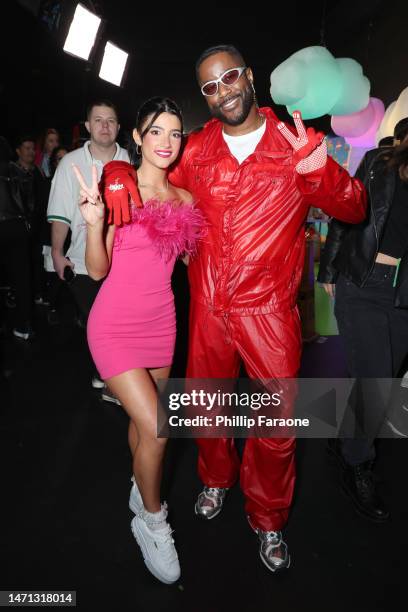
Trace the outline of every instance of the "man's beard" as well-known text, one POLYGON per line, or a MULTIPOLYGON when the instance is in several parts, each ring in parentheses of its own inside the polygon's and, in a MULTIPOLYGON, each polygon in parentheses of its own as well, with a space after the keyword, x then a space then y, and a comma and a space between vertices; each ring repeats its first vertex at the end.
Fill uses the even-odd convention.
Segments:
MULTIPOLYGON (((220 106, 210 107, 210 111, 211 115, 226 124, 232 126, 241 125, 247 118, 254 103, 254 94, 251 87, 247 87, 245 90, 241 90, 240 96, 242 103, 241 109, 233 116, 229 115, 225 115, 220 106)), ((232 96, 223 101, 224 103, 236 96, 232 96)))

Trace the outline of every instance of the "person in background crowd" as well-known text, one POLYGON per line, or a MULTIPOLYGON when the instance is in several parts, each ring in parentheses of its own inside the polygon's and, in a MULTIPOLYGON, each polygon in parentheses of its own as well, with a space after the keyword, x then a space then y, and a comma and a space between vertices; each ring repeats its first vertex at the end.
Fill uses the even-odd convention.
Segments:
POLYGON ((36 153, 35 162, 40 168, 46 178, 51 178, 52 170, 50 164, 50 158, 54 149, 59 146, 60 140, 59 134, 57 130, 53 128, 47 128, 40 139, 36 153))
POLYGON ((18 338, 28 340, 33 337, 32 324, 32 302, 29 239, 29 224, 30 212, 25 209, 25 201, 22 195, 18 168, 10 162, 12 153, 9 144, 4 137, 0 137, 0 257, 2 265, 5 269, 6 276, 12 287, 15 295, 14 322, 13 334, 18 338))
POLYGON ((392 136, 388 136, 383 138, 379 141, 378 146, 380 148, 385 147, 389 147, 394 146, 394 137, 392 136))
POLYGON ((408 118, 403 118, 394 129, 394 142, 396 146, 367 151, 355 175, 367 185, 370 203, 367 218, 361 223, 353 226, 332 218, 320 263, 318 278, 330 296, 335 298, 335 313, 341 338, 344 344, 350 377, 357 379, 358 385, 349 400, 342 439, 329 440, 328 450, 337 460, 342 470, 342 485, 360 516, 378 522, 385 522, 389 517, 389 511, 378 493, 373 471, 376 454, 374 442, 384 422, 394 434, 408 437, 408 429, 398 425, 398 412, 391 421, 386 416, 392 389, 385 380, 399 375, 408 351, 408 118), (381 384, 374 379, 385 379, 381 384))
MULTIPOLYGON (((48 205, 47 218, 51 225, 51 254, 55 271, 61 280, 66 279, 79 310, 85 323, 101 283, 94 280, 88 275, 85 263, 86 230, 78 204, 80 186, 72 171, 72 164, 78 166, 86 182, 91 182, 92 167, 96 166, 99 178, 105 164, 113 160, 129 161, 128 153, 117 144, 116 140, 120 127, 116 108, 110 100, 99 99, 88 105, 86 125, 90 138, 82 147, 66 154, 59 163, 52 182, 48 205), (64 248, 69 230, 71 228, 71 241, 68 251, 64 255, 64 248)), ((102 398, 108 401, 119 403, 109 392, 94 368, 92 383, 93 387, 103 389, 102 398)))
MULTIPOLYGON (((47 314, 47 319, 50 325, 55 325, 59 323, 59 316, 57 310, 57 301, 65 282, 55 273, 51 252, 51 227, 49 223, 46 223, 46 230, 44 234, 43 250, 44 262, 44 267, 46 272, 47 282, 47 299, 49 303, 49 308, 47 314)), ((50 166, 51 172, 50 181, 51 181, 61 160, 70 150, 66 147, 61 145, 53 149, 50 158, 50 166)), ((68 250, 70 241, 70 230, 64 244, 64 254, 68 250)))
POLYGON ((54 175, 59 163, 62 159, 69 151, 69 149, 63 145, 58 145, 60 146, 55 147, 51 154, 50 159, 50 167, 51 173, 50 177, 51 179, 55 176, 54 175))
POLYGON ((15 163, 15 171, 20 183, 21 194, 23 198, 25 208, 29 215, 28 220, 30 228, 30 253, 32 269, 32 281, 35 303, 39 305, 48 305, 45 294, 45 278, 42 249, 44 230, 46 223, 46 211, 48 199, 49 183, 34 162, 35 154, 35 144, 34 139, 24 134, 16 142, 17 161, 15 163))

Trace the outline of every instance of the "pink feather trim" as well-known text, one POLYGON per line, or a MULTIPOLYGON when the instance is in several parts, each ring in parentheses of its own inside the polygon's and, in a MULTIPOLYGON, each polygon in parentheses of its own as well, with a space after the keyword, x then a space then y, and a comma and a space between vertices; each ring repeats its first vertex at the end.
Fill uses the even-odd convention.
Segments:
POLYGON ((143 225, 148 235, 155 245, 161 257, 167 261, 182 254, 195 255, 198 240, 206 235, 206 225, 202 212, 191 204, 186 204, 174 201, 148 200, 142 208, 131 206, 132 222, 143 225))

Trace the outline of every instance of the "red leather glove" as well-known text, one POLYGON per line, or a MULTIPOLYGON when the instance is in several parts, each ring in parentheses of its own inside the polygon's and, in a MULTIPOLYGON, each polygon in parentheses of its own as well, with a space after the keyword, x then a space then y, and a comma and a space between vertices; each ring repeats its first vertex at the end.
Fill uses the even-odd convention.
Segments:
POLYGON ((140 197, 137 187, 137 176, 135 168, 127 162, 121 161, 111 161, 104 166, 99 186, 100 192, 109 212, 108 217, 108 224, 120 225, 127 223, 131 220, 130 209, 130 199, 137 207, 142 207, 142 203, 140 197))
POLYGON ((312 127, 306 130, 302 120, 300 111, 294 111, 293 117, 298 134, 296 137, 281 121, 277 126, 283 136, 295 150, 293 157, 296 171, 300 174, 312 174, 319 175, 323 174, 327 159, 327 148, 324 139, 324 134, 321 132, 316 132, 312 127))

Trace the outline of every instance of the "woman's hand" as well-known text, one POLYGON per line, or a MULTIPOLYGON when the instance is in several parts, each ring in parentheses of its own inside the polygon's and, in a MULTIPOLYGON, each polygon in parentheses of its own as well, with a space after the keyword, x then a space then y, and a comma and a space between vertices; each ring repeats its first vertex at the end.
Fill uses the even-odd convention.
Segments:
POLYGON ((112 161, 105 164, 101 178, 100 187, 104 201, 108 210, 108 216, 107 223, 119 226, 125 223, 129 223, 131 219, 130 206, 132 201, 138 208, 143 206, 137 187, 137 176, 135 168, 129 162, 119 161, 112 161))
POLYGON ((80 191, 79 204, 81 213, 84 219, 89 226, 95 226, 104 221, 105 215, 105 206, 101 198, 98 187, 97 169, 95 165, 92 166, 92 182, 91 187, 87 185, 82 174, 77 166, 73 164, 73 170, 77 178, 81 188, 80 191))

